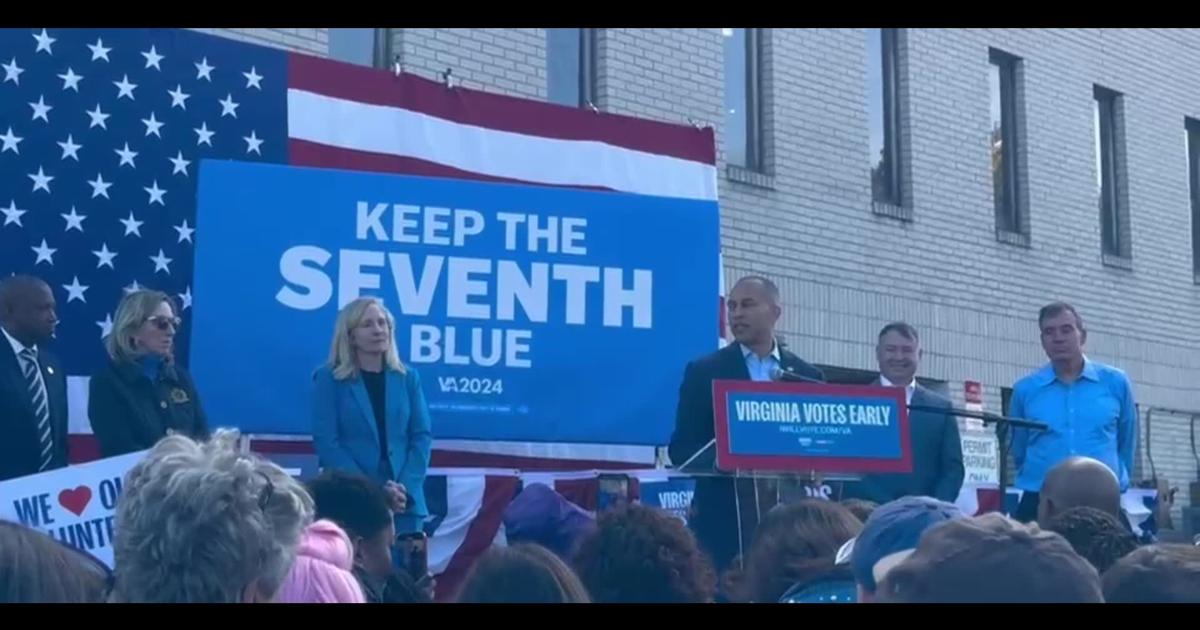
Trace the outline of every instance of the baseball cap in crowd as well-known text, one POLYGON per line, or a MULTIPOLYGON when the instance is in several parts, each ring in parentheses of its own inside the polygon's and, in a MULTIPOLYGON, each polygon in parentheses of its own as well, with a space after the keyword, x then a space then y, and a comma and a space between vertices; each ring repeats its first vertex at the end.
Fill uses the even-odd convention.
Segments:
POLYGON ((963 518, 963 514, 955 505, 929 497, 921 496, 909 496, 884 504, 874 510, 857 537, 847 542, 838 553, 836 563, 841 564, 850 563, 856 582, 868 593, 873 593, 887 572, 902 561, 916 548, 921 537, 929 528, 950 520, 963 518))
POLYGON ((923 536, 915 551, 890 571, 877 590, 876 597, 882 602, 1002 603, 1103 603, 1099 574, 1086 560, 1077 554, 1066 540, 1057 534, 1042 530, 1035 525, 1025 526, 998 513, 990 513, 978 517, 953 520, 932 529, 923 536))

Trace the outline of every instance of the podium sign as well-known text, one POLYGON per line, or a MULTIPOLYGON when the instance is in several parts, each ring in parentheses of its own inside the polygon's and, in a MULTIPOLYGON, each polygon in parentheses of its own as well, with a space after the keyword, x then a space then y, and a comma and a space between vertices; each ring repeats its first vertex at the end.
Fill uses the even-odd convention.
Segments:
POLYGON ((908 473, 913 469, 905 390, 892 387, 737 381, 713 381, 717 469, 721 470, 786 471, 862 473, 908 473))

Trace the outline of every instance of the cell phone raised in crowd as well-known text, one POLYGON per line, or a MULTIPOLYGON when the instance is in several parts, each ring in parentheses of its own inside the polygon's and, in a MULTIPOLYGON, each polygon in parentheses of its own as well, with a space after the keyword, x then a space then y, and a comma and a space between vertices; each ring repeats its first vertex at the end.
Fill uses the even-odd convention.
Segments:
POLYGON ((598 479, 598 486, 597 509, 601 511, 629 503, 629 487, 630 481, 628 475, 622 474, 599 474, 598 479))
POLYGON ((404 568, 414 581, 420 580, 428 574, 428 539, 424 532, 399 534, 396 539, 404 568))

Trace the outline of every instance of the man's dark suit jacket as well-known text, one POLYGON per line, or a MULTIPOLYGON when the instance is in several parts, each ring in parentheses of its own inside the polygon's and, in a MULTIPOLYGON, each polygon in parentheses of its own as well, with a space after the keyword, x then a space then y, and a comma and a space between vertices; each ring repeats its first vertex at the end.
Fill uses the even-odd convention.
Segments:
MULTIPOLYGON (((929 496, 952 503, 957 499, 965 475, 957 417, 928 411, 909 411, 910 442, 912 449, 913 472, 905 474, 877 474, 864 476, 860 481, 847 483, 842 494, 842 498, 861 498, 881 504, 909 495, 929 496)), ((914 390, 911 405, 949 409, 953 406, 950 400, 918 384, 914 390)))
MULTIPOLYGON (((37 428, 38 422, 21 365, 6 337, 0 333, 0 481, 38 473, 42 449, 37 428)), ((50 470, 67 466, 68 409, 65 374, 56 357, 43 348, 39 348, 38 359, 47 393, 53 444, 50 470)))
MULTIPOLYGON (((750 380, 741 344, 733 343, 723 349, 689 363, 685 370, 678 401, 675 429, 669 447, 669 455, 674 466, 680 467, 714 438, 714 417, 712 384, 713 380, 750 380)), ((697 477, 689 523, 701 544, 711 555, 718 570, 723 570, 738 553, 738 518, 736 514, 734 480, 730 477, 710 477, 697 477)), ((740 479, 738 483, 744 544, 748 547, 758 522, 753 479, 740 479)), ((823 381, 823 372, 781 347, 780 352, 780 368, 808 378, 823 381)), ((715 468, 715 445, 709 447, 683 470, 689 472, 712 472, 715 468)), ((761 511, 764 515, 770 506, 760 504, 761 511)))

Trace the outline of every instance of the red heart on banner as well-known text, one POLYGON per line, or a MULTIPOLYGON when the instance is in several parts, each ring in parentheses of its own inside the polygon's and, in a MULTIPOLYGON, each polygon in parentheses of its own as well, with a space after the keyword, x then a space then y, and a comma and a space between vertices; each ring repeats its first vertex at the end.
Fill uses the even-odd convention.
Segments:
POLYGON ((61 506, 78 516, 82 514, 86 508, 92 497, 92 492, 89 487, 81 485, 73 489, 62 490, 58 496, 58 500, 61 506))

